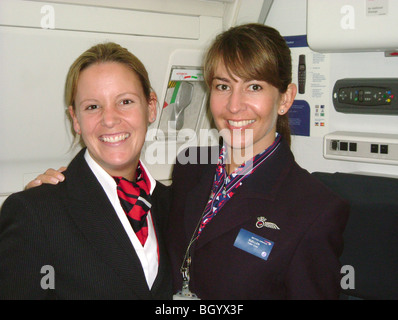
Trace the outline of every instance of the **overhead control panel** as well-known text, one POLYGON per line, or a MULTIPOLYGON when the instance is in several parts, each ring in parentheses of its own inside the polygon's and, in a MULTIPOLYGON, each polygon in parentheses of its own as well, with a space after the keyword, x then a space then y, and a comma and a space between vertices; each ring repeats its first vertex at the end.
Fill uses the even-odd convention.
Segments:
POLYGON ((346 113, 372 114, 393 115, 398 114, 398 78, 366 78, 352 79, 341 79, 336 82, 333 89, 333 103, 336 111, 346 113))

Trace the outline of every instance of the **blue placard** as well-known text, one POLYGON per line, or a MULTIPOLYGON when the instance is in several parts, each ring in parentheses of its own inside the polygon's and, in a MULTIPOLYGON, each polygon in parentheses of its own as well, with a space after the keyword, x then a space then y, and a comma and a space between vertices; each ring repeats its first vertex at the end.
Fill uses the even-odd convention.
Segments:
POLYGON ((307 101, 301 100, 294 100, 293 104, 289 110, 289 123, 291 130, 292 135, 305 136, 310 136, 310 106, 307 101))
POLYGON ((274 242, 262 237, 255 234, 244 229, 241 229, 236 239, 235 238, 234 246, 240 249, 260 258, 264 260, 267 260, 269 256, 274 245, 274 242))
POLYGON ((305 35, 299 35, 297 36, 285 36, 284 38, 287 44, 290 48, 301 47, 308 47, 307 36, 305 35))

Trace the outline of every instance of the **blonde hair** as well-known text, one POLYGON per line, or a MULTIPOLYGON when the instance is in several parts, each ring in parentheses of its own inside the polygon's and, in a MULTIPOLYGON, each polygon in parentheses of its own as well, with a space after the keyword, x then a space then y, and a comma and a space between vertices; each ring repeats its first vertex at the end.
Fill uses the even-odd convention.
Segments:
MULTIPOLYGON (((290 83, 292 82, 292 70, 291 53, 289 48, 284 39, 276 29, 260 24, 252 23, 233 27, 217 36, 209 49, 205 58, 204 67, 204 75, 206 84, 210 89, 216 68, 220 63, 224 64, 231 77, 235 75, 245 80, 251 80, 253 79, 265 81, 277 88, 281 94, 286 92, 290 83)), ((278 115, 277 124, 277 130, 290 145, 291 139, 289 122, 287 114, 282 115, 278 115)))
MULTIPOLYGON (((67 75, 65 86, 65 103, 67 107, 72 106, 75 112, 75 101, 79 77, 82 71, 94 64, 110 62, 115 62, 123 64, 137 74, 142 86, 144 94, 148 102, 150 101, 152 89, 147 70, 141 61, 134 55, 125 48, 122 47, 118 44, 112 42, 108 42, 95 45, 80 55, 72 64, 67 75)), ((69 119, 73 125, 71 117, 68 112, 69 119)), ((72 128, 72 131, 76 139, 76 134, 72 128)), ((80 144, 84 145, 82 139, 80 139, 80 144)))

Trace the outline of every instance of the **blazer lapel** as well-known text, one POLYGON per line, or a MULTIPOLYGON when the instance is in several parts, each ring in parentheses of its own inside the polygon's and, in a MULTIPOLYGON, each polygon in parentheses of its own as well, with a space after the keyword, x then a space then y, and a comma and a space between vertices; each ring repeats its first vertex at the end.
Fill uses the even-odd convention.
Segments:
MULTIPOLYGON (((211 222, 207 224, 199 238, 196 245, 195 250, 200 248, 209 242, 213 240, 236 227, 236 226, 241 225, 251 218, 252 214, 248 209, 250 205, 249 199, 245 198, 241 196, 237 193, 230 199, 211 221, 211 222)), ((239 188, 243 188, 243 184, 242 186, 239 188)))
POLYGON ((209 198, 210 193, 213 183, 215 171, 217 164, 211 164, 206 166, 202 173, 201 177, 198 183, 187 195, 185 202, 186 202, 185 209, 184 219, 186 236, 189 241, 197 227, 209 198))
POLYGON ((127 286, 134 290, 134 295, 144 299, 150 299, 150 292, 138 257, 127 235, 103 189, 88 166, 84 158, 84 150, 82 150, 69 166, 66 175, 66 179, 69 199, 72 199, 70 206, 69 212, 79 228, 85 235, 87 239, 100 256, 115 272, 127 286))
POLYGON ((168 198, 171 196, 166 187, 162 187, 157 185, 153 192, 152 197, 152 202, 151 213, 154 226, 157 237, 158 242, 159 254, 159 267, 157 276, 152 286, 151 291, 155 292, 161 289, 161 286, 165 278, 169 278, 171 283, 171 272, 164 240, 163 226, 165 226, 167 221, 166 220, 168 217, 169 209, 166 204, 159 200, 163 196, 160 194, 165 193, 168 198))

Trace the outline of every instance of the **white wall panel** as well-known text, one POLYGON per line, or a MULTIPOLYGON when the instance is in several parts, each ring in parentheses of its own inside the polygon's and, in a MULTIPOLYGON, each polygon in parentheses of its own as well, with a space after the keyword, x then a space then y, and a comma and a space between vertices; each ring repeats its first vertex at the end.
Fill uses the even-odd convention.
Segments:
POLYGON ((0 25, 7 26, 15 26, 31 28, 45 28, 49 25, 51 29, 62 30, 111 33, 133 35, 164 37, 195 39, 199 39, 199 17, 190 15, 178 15, 159 13, 88 6, 28 1, 2 0, 0 7, 0 25), (51 17, 54 22, 52 25, 48 21, 51 17))

